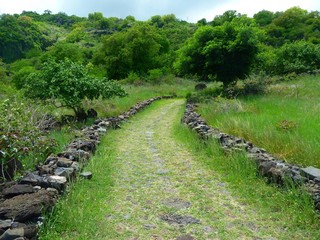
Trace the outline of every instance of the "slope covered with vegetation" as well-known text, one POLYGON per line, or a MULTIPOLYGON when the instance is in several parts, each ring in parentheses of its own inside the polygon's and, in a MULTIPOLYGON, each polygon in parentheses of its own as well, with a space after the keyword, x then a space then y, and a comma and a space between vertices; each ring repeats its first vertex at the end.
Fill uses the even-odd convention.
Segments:
MULTIPOLYGON (((1 109, 8 114, 0 119, 1 141, 1 157, 4 164, 14 158, 21 159, 25 166, 30 166, 27 155, 38 162, 40 157, 32 158, 32 152, 39 151, 44 157, 52 148, 51 140, 36 143, 29 136, 37 136, 32 128, 23 127, 31 113, 33 125, 39 126, 45 112, 58 118, 65 114, 70 114, 81 120, 86 119, 88 108, 95 108, 100 116, 108 116, 123 111, 137 101, 157 95, 166 94, 182 96, 188 95, 190 99, 202 102, 217 96, 234 97, 264 92, 270 78, 289 79, 297 74, 315 72, 320 68, 320 14, 317 10, 309 12, 295 6, 283 12, 260 11, 252 17, 229 10, 211 20, 202 19, 195 23, 190 23, 176 18, 174 14, 152 16, 148 21, 138 21, 132 15, 122 19, 115 17, 104 17, 102 13, 91 13, 86 17, 69 16, 61 12, 55 15, 48 10, 41 14, 27 11, 20 14, 1 14, 0 19, 0 93, 1 109), (193 94, 193 81, 208 81, 210 87, 200 94, 193 94), (43 150, 37 149, 36 145, 43 146, 43 150), (109 100, 105 98, 120 96, 109 100), (23 142, 15 145, 18 140, 23 142)), ((301 156, 293 157, 291 153, 284 156, 295 161, 301 156)), ((203 109, 211 109, 214 104, 211 100, 203 109)), ((64 129, 58 141, 62 144, 65 137, 64 129)), ((281 120, 291 120, 287 116, 281 120)), ((250 135, 249 139, 256 139, 250 135)))

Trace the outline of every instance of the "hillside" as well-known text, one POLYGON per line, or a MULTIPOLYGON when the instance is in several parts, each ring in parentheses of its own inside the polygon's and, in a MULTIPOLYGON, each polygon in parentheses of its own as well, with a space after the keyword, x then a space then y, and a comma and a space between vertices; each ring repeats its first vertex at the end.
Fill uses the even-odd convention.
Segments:
POLYGON ((137 21, 134 16, 105 18, 100 12, 90 13, 87 17, 69 16, 64 13, 52 14, 49 10, 41 14, 25 11, 20 14, 1 14, 0 19, 0 219, 0 239, 13 239, 17 236, 33 239, 40 227, 40 239, 289 239, 319 239, 320 179, 320 162, 319 139, 320 63, 320 12, 294 7, 282 12, 260 11, 252 17, 230 10, 210 20, 202 19, 195 23, 180 20, 173 14, 152 16, 148 21, 137 21), (183 112, 188 113, 190 105, 205 119, 182 124, 183 112), (91 180, 79 178, 82 170, 93 172, 91 180), (311 165, 313 173, 308 175, 303 169, 311 165), (256 162, 252 156, 261 157, 256 162), (135 114, 146 107, 143 113, 135 114))

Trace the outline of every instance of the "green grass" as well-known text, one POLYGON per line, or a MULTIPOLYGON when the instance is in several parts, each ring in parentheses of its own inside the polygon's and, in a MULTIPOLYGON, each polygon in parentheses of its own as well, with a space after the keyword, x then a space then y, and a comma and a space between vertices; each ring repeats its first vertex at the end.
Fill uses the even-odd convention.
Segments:
POLYGON ((320 135, 315 133, 320 132, 320 126, 318 118, 320 114, 320 76, 304 76, 293 82, 282 83, 270 86, 268 94, 261 96, 253 96, 236 100, 220 100, 205 104, 201 104, 198 110, 207 121, 209 125, 219 128, 220 130, 233 135, 243 137, 247 140, 251 141, 256 145, 264 148, 278 157, 289 162, 305 166, 313 165, 320 168, 320 150, 319 146, 320 140, 320 135))
POLYGON ((56 144, 55 150, 57 153, 63 151, 67 145, 71 143, 74 138, 75 132, 70 127, 66 126, 59 130, 54 130, 49 133, 49 137, 55 140, 56 144))
MULTIPOLYGON (((175 133, 177 140, 186 145, 191 150, 198 161, 202 163, 208 168, 222 176, 222 180, 226 182, 234 195, 238 196, 238 201, 258 211, 262 219, 266 220, 266 226, 273 224, 283 230, 280 234, 277 239, 320 239, 320 228, 319 215, 314 209, 313 203, 310 197, 303 191, 293 188, 283 190, 274 186, 267 185, 263 179, 257 178, 255 165, 241 153, 230 155, 225 155, 222 151, 218 143, 213 140, 206 142, 201 141, 196 135, 184 126, 178 125, 175 128, 175 133)), ((273 236, 277 235, 275 232, 273 236)))
POLYGON ((113 185, 112 174, 112 165, 115 160, 114 155, 114 150, 110 147, 115 139, 117 131, 113 130, 108 133, 108 136, 103 138, 100 145, 106 146, 98 149, 95 155, 90 161, 86 167, 86 170, 94 172, 94 177, 90 181, 81 179, 79 179, 77 183, 72 185, 66 195, 61 199, 59 201, 54 210, 48 217, 45 227, 41 229, 40 239, 77 239, 81 240, 92 239, 91 237, 96 235, 95 231, 98 231, 99 227, 98 223, 102 221, 101 217, 107 217, 100 213, 108 208, 106 202, 112 197, 110 194, 111 186, 113 185), (100 171, 96 171, 96 169, 100 169, 100 171))
MULTIPOLYGON (((154 137, 162 141, 154 140, 159 151, 164 149, 164 154, 174 158, 168 164, 180 167, 183 181, 177 183, 177 187, 186 199, 193 202, 193 207, 203 203, 203 206, 189 209, 194 214, 208 208, 202 218, 208 220, 217 233, 220 239, 250 239, 252 231, 240 230, 253 226, 256 235, 263 236, 269 235, 278 239, 320 239, 320 227, 319 216, 315 211, 311 200, 305 193, 293 188, 285 191, 266 184, 263 180, 256 177, 256 167, 242 154, 225 156, 215 141, 201 142, 196 135, 184 126, 179 123, 179 119, 175 119, 172 138, 169 142, 165 142, 164 131, 156 131, 154 137), (202 189, 195 188, 194 184, 190 182, 187 188, 182 186, 189 181, 202 183, 202 189), (187 171, 189 165, 183 161, 191 161, 193 167, 190 179, 187 171), (213 184, 219 188, 217 192, 210 187, 213 184), (175 146, 174 154, 168 145, 175 146), (218 184, 226 184, 220 190, 218 184), (224 195, 224 189, 232 193, 224 195), (192 160, 187 157, 192 155, 192 160)), ((142 237, 150 231, 135 226, 139 224, 135 218, 136 214, 141 214, 150 209, 149 204, 142 208, 142 203, 150 198, 166 199, 168 195, 154 194, 145 194, 146 188, 138 188, 131 193, 131 186, 121 185, 121 189, 114 190, 119 183, 115 182, 116 175, 121 177, 121 184, 130 179, 129 183, 135 185, 149 175, 139 173, 145 168, 150 169, 152 163, 146 160, 151 152, 145 152, 144 141, 138 135, 145 135, 146 126, 150 126, 150 122, 141 124, 142 128, 137 128, 137 123, 129 123, 120 130, 116 131, 111 131, 103 138, 96 154, 91 160, 86 169, 95 173, 91 181, 80 180, 58 204, 45 226, 41 230, 40 239, 128 239, 135 236, 128 233, 136 232, 143 239, 151 239, 142 237), (122 164, 120 160, 124 157, 132 163, 138 155, 139 159, 136 165, 117 167, 122 164), (141 149, 129 144, 131 138, 136 139, 136 143, 141 149), (116 149, 116 145, 121 146, 121 151, 127 155, 122 156, 116 149), (124 220, 123 215, 133 213, 131 218, 124 220), (124 222, 117 224, 118 228, 109 228, 120 220, 124 222), (137 199, 141 200, 130 208, 131 204, 137 199), (125 200, 125 196, 131 196, 131 200, 125 200), (131 170, 135 175, 128 174, 131 170), (139 195, 142 199, 133 197, 139 195), (119 137, 125 135, 126 139, 119 137)), ((162 105, 164 101, 154 104, 141 114, 136 117, 135 121, 149 116, 151 111, 162 105)), ((154 220, 160 225, 153 231, 160 231, 162 224, 151 216, 150 221, 154 220)), ((181 179, 178 174, 169 173, 170 179, 181 179)), ((165 228, 157 236, 164 236, 165 231, 175 231, 170 226, 170 230, 165 228)), ((156 205, 154 209, 160 208, 162 204, 156 205)), ((182 115, 183 107, 178 115, 182 115)), ((156 128, 164 129, 164 127, 156 126, 156 128)), ((195 231, 193 235, 202 233, 195 231)), ((198 228, 193 226, 189 228, 198 228)))
POLYGON ((183 79, 174 79, 169 83, 156 84, 151 84, 144 82, 140 85, 134 85, 130 84, 124 85, 125 88, 128 93, 128 96, 121 98, 115 98, 108 100, 98 100, 85 102, 86 108, 93 108, 98 111, 99 117, 115 116, 127 110, 131 107, 138 102, 149 99, 153 97, 165 95, 176 95, 179 97, 185 97, 187 93, 193 91, 196 83, 194 81, 183 79))

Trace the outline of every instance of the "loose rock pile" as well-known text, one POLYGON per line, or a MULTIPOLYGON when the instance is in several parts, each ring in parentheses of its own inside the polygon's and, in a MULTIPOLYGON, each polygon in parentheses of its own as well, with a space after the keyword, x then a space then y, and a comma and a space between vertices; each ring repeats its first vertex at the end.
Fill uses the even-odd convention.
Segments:
POLYGON ((88 179, 92 177, 92 173, 86 172, 79 174, 83 167, 94 153, 102 135, 106 133, 107 129, 120 127, 120 123, 126 120, 155 101, 166 98, 172 98, 169 96, 154 98, 138 103, 128 110, 117 117, 112 117, 104 119, 97 119, 92 126, 84 128, 66 148, 65 151, 50 156, 41 164, 37 166, 36 171, 26 173, 19 181, 13 182, 6 182, 0 186, 0 240, 27 239, 37 239, 37 231, 42 222, 42 214, 52 209, 61 193, 65 190, 68 182, 75 179, 79 176, 88 179))
POLYGON ((184 123, 190 128, 197 132, 200 137, 205 140, 212 139, 216 139, 220 143, 222 148, 227 152, 234 151, 246 151, 249 158, 256 162, 258 171, 261 176, 266 178, 269 182, 276 183, 282 186, 289 180, 298 186, 304 185, 313 198, 316 208, 320 211, 320 169, 312 167, 302 168, 293 164, 289 164, 281 160, 277 159, 266 151, 265 149, 256 147, 252 143, 245 140, 222 132, 218 129, 214 129, 207 125, 207 123, 203 120, 199 114, 195 112, 196 105, 192 104, 187 104, 185 112, 182 121, 184 123))

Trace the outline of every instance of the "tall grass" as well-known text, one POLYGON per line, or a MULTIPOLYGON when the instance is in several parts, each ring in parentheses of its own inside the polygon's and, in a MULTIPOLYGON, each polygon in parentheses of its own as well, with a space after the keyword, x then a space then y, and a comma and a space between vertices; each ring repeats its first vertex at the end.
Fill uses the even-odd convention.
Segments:
POLYGON ((274 154, 278 157, 289 162, 304 166, 312 165, 320 168, 320 150, 319 146, 320 140, 320 123, 318 117, 320 114, 320 76, 306 76, 300 78, 293 82, 282 83, 270 86, 268 94, 261 96, 253 96, 236 100, 222 100, 200 105, 199 111, 209 124, 223 131, 234 135, 243 137, 248 140, 274 154))
MULTIPOLYGON (((255 164, 251 161, 242 153, 236 153, 227 155, 223 153, 218 143, 213 140, 205 141, 199 140, 195 133, 190 131, 186 126, 177 125, 174 130, 177 140, 186 145, 196 156, 196 160, 201 162, 208 168, 218 174, 231 190, 234 196, 237 196, 237 200, 250 208, 257 209, 268 227, 269 231, 272 231, 270 226, 277 226, 283 230, 278 239, 289 239, 293 236, 297 239, 320 239, 319 220, 319 216, 314 209, 313 203, 309 195, 293 186, 285 190, 266 184, 264 180, 257 177, 255 164)), ((276 233, 269 232, 274 236, 276 233)))

